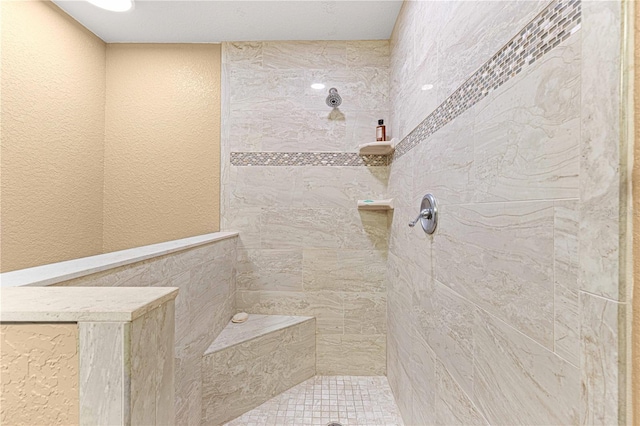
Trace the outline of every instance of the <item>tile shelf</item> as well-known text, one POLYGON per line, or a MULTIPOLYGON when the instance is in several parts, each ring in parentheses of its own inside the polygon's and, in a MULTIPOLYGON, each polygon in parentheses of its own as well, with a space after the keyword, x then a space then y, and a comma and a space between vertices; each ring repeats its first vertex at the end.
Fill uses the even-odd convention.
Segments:
POLYGON ((393 203, 393 199, 387 199, 383 200, 358 200, 357 205, 359 210, 393 210, 394 208, 393 203))
POLYGON ((358 146, 359 155, 388 155, 393 153, 395 149, 395 145, 396 139, 392 139, 391 141, 375 142, 368 143, 362 144, 358 146))

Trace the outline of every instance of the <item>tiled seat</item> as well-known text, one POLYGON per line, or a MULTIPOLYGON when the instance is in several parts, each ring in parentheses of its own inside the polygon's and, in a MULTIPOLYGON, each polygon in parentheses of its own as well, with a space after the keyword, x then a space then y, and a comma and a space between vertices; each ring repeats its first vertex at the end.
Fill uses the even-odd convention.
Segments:
POLYGON ((203 355, 202 370, 202 424, 220 425, 254 408, 273 397, 315 375, 315 318, 299 316, 265 315, 255 315, 251 314, 247 322, 239 324, 229 323, 203 355))

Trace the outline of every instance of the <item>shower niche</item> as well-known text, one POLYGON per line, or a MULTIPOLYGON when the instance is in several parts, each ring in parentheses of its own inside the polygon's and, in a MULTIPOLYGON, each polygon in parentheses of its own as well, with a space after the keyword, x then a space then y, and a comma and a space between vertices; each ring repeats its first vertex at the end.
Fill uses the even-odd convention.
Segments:
MULTIPOLYGON (((391 141, 379 141, 362 144, 358 146, 358 152, 360 156, 376 155, 383 156, 391 156, 395 150, 396 140, 394 137, 391 141)), ((363 200, 357 200, 357 206, 358 210, 379 211, 388 211, 394 209, 393 200, 394 199, 373 200, 369 199, 363 200)))

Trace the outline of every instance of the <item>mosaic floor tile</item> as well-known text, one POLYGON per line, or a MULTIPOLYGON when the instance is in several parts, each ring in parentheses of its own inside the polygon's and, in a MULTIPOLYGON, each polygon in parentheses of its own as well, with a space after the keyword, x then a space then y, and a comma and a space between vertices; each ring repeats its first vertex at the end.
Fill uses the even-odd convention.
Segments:
POLYGON ((344 426, 402 426, 403 423, 386 377, 382 376, 316 376, 294 387, 228 423, 226 426, 281 426, 285 425, 306 426, 325 426, 332 422, 337 422, 344 426))

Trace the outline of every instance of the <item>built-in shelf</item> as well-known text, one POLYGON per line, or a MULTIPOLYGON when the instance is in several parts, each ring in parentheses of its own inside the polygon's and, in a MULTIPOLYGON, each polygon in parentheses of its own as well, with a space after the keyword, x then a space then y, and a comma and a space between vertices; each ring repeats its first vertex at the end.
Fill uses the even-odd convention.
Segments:
POLYGON ((385 200, 358 200, 357 205, 359 210, 394 210, 393 203, 393 199, 387 199, 385 200))
POLYGON ((359 155, 388 155, 394 152, 395 148, 395 139, 390 140, 392 141, 374 142, 359 145, 359 155))

